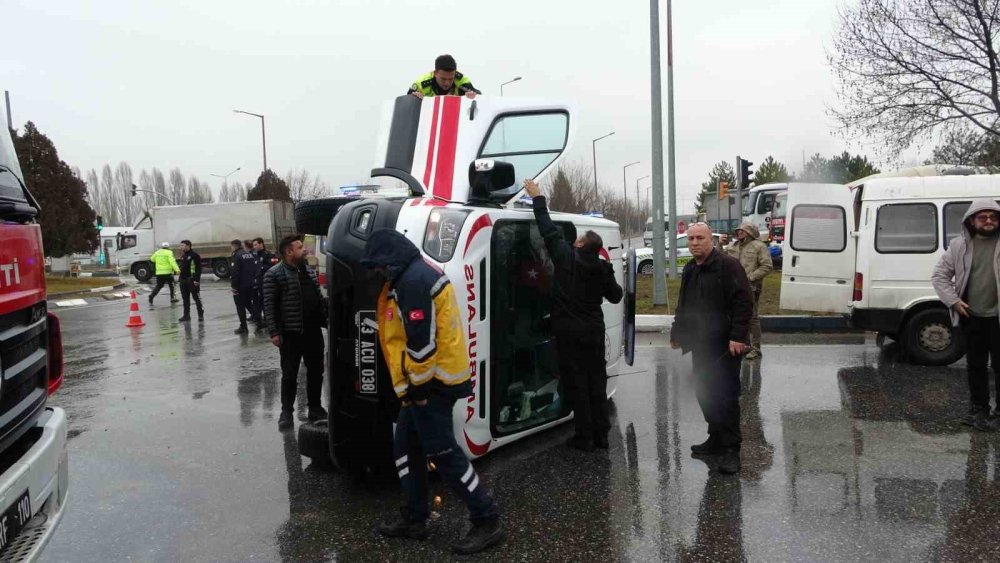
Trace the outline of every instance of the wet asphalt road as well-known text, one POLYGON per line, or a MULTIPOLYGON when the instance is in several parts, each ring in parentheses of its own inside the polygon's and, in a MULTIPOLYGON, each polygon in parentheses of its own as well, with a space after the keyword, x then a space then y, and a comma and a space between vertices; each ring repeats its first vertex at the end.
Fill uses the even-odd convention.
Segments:
MULTIPOLYGON (((945 368, 920 368, 898 363, 861 336, 786 338, 766 346, 762 365, 745 364, 743 405, 744 467, 741 478, 720 476, 689 455, 689 446, 704 439, 706 429, 694 397, 689 361, 646 335, 632 374, 617 377, 610 450, 586 454, 562 446, 571 429, 564 426, 491 454, 475 464, 502 506, 510 536, 504 545, 478 557, 483 560, 570 561, 619 560, 841 560, 846 561, 995 560, 1000 530, 1000 436, 968 432, 953 419, 965 409, 964 364, 945 368)), ((221 283, 206 288, 207 323, 178 326, 179 306, 141 307, 146 327, 134 333, 125 328, 127 300, 60 312, 66 345, 66 381, 51 402, 67 409, 70 423, 70 496, 66 515, 43 557, 44 561, 394 561, 451 558, 446 546, 466 527, 464 508, 443 488, 430 540, 420 543, 379 538, 372 525, 399 505, 397 488, 365 489, 346 477, 314 468, 298 454, 295 433, 278 433, 278 357, 266 337, 236 337, 233 304, 221 283)))

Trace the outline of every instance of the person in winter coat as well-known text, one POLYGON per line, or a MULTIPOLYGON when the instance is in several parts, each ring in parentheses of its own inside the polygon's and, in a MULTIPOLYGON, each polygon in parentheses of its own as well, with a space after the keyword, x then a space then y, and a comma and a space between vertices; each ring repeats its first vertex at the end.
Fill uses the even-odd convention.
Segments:
POLYGON ((231 258, 231 285, 240 325, 234 332, 238 334, 248 334, 247 319, 247 311, 249 310, 251 317, 255 317, 253 297, 254 291, 254 281, 256 277, 256 267, 255 258, 251 252, 246 251, 243 247, 243 242, 238 239, 233 239, 230 244, 233 251, 231 258))
POLYGON ((263 299, 268 332, 272 343, 279 348, 281 361, 281 413, 278 421, 279 429, 284 430, 293 427, 293 410, 297 387, 297 376, 300 365, 304 361, 307 370, 306 385, 309 421, 327 420, 327 411, 321 406, 321 394, 324 364, 324 341, 321 329, 327 326, 327 305, 315 278, 305 267, 306 250, 300 235, 290 235, 281 240, 278 247, 282 262, 269 269, 263 277, 263 299))
POLYGON ((181 244, 182 257, 179 263, 179 282, 183 304, 183 315, 178 322, 185 322, 190 321, 190 306, 192 296, 195 302, 199 322, 204 321, 204 312, 200 295, 200 280, 202 271, 200 255, 193 251, 191 240, 183 240, 181 244))
POLYGON ((750 321, 753 313, 752 291, 744 269, 736 259, 713 248, 711 228, 705 223, 696 223, 688 229, 688 243, 693 259, 684 265, 674 321, 670 335, 671 347, 692 353, 697 398, 708 426, 709 437, 706 441, 691 447, 694 456, 718 456, 718 469, 723 473, 732 474, 740 471, 740 449, 742 441, 739 404, 741 356, 746 352, 750 321))
POLYGON ((164 285, 168 285, 170 292, 170 302, 174 303, 178 302, 175 296, 175 292, 173 275, 179 272, 179 268, 173 253, 168 242, 163 242, 160 249, 156 251, 149 257, 154 266, 154 270, 157 282, 153 291, 149 296, 149 302, 152 306, 154 297, 157 295, 164 285))
POLYGON ((602 307, 604 299, 617 304, 623 297, 623 290, 615 279, 612 263, 601 259, 598 252, 604 247, 600 236, 588 230, 572 246, 567 242, 549 216, 545 200, 537 183, 527 179, 524 185, 527 192, 532 198, 534 215, 555 268, 555 283, 551 316, 555 333, 561 385, 575 413, 576 434, 567 442, 569 446, 586 451, 598 448, 608 449, 608 433, 610 429, 606 386, 605 329, 602 307))
POLYGON ((273 264, 274 255, 266 249, 265 241, 262 238, 258 237, 253 240, 253 254, 255 262, 254 278, 254 293, 253 300, 255 317, 252 317, 252 321, 257 325, 256 330, 261 331, 266 328, 262 319, 263 309, 263 277, 267 270, 271 268, 273 264))
POLYGON ((993 368, 998 401, 1000 401, 1000 374, 997 369, 1000 358, 1000 325, 998 321, 998 295, 1000 291, 1000 246, 997 241, 1000 236, 1000 206, 992 199, 978 199, 973 201, 963 218, 961 234, 950 241, 948 248, 937 264, 931 278, 934 289, 942 302, 949 307, 953 326, 960 328, 965 342, 970 405, 968 413, 963 419, 964 423, 982 431, 995 431, 1000 425, 996 409, 990 416, 990 396, 988 364, 993 368))
POLYGON ((738 259, 745 271, 753 292, 753 315, 750 326, 751 345, 750 352, 746 355, 747 359, 752 360, 760 358, 761 325, 759 315, 759 301, 763 285, 763 280, 773 269, 772 257, 767 243, 761 240, 758 228, 751 222, 743 222, 737 231, 737 240, 725 249, 730 256, 738 259))
POLYGON ((502 541, 505 534, 496 504, 456 441, 453 422, 453 408, 457 400, 468 397, 472 391, 465 328, 452 285, 440 269, 424 260, 416 246, 402 234, 392 229, 381 229, 370 235, 361 264, 380 274, 385 279, 378 301, 376 313, 381 350, 389 370, 395 392, 402 402, 394 434, 394 461, 408 502, 399 517, 380 523, 379 530, 385 536, 423 539, 427 537, 426 521, 429 516, 426 468, 428 458, 435 464, 441 476, 461 498, 469 510, 472 527, 452 548, 457 553, 466 554, 478 552, 502 541))

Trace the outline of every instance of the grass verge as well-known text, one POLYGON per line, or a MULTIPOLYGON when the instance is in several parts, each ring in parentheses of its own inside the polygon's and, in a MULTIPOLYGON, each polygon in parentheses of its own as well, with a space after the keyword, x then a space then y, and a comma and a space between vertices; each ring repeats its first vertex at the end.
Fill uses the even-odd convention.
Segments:
POLYGON ((113 286, 119 283, 118 278, 98 278, 94 277, 76 278, 53 276, 46 276, 46 286, 48 294, 53 294, 66 293, 78 291, 87 291, 94 288, 109 286, 113 286))
MULTIPOLYGON (((680 279, 666 279, 668 306, 653 306, 653 276, 639 276, 637 281, 636 302, 636 314, 674 314, 680 286, 680 279)), ((780 309, 781 271, 770 273, 765 279, 759 305, 761 315, 789 315, 798 314, 815 315, 820 313, 784 310, 780 309)))

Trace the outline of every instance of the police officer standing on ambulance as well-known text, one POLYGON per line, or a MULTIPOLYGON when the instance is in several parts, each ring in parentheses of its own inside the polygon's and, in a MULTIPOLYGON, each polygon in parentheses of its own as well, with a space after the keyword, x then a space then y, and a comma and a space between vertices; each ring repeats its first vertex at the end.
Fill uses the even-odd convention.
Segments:
POLYGON ((450 55, 445 54, 438 57, 435 61, 435 70, 420 77, 411 85, 407 93, 419 98, 449 95, 463 95, 471 99, 481 92, 474 87, 468 77, 457 71, 457 65, 455 59, 450 55))

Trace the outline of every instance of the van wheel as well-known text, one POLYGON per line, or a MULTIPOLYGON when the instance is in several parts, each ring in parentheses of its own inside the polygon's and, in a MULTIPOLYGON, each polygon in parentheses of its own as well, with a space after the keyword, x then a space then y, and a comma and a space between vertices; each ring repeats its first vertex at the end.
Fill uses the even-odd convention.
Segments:
POLYGON ((294 216, 297 231, 302 234, 317 235, 325 236, 328 232, 331 221, 338 210, 345 205, 358 200, 358 197, 333 197, 302 201, 295 205, 294 216))
POLYGON ((133 267, 133 274, 139 282, 148 282, 153 276, 152 264, 148 262, 138 262, 133 267))
POLYGON ((229 263, 227 259, 216 259, 211 262, 213 274, 221 279, 226 279, 230 277, 231 273, 229 263))
POLYGON ((653 275, 655 270, 652 261, 645 261, 639 264, 638 270, 640 274, 649 276, 653 275))
POLYGON ((907 322, 905 349, 912 359, 918 364, 939 366, 952 364, 964 355, 964 346, 958 334, 951 325, 949 313, 943 309, 927 309, 917 313, 907 322))
POLYGON ((321 421, 317 423, 308 422, 300 424, 299 428, 297 441, 300 455, 310 458, 317 468, 328 469, 333 469, 333 463, 330 453, 328 429, 326 421, 321 421))

